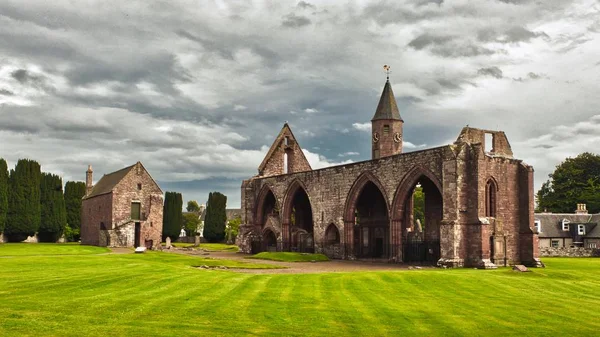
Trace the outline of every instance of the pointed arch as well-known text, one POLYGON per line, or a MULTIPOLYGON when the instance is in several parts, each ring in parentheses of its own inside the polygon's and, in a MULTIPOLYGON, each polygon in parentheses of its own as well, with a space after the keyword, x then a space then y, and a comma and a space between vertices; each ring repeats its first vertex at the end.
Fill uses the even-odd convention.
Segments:
POLYGON ((279 209, 278 205, 277 198, 271 186, 264 184, 259 193, 258 200, 254 214, 255 214, 254 223, 256 225, 265 225, 264 221, 265 215, 264 213, 265 209, 265 204, 269 196, 272 195, 274 199, 275 203, 275 209, 279 209))
POLYGON ((366 185, 370 182, 374 184, 379 190, 385 200, 386 208, 389 215, 389 204, 387 194, 385 189, 379 180, 374 174, 369 171, 365 171, 356 179, 351 188, 347 196, 344 211, 344 222, 353 222, 354 220, 356 205, 356 203, 362 191, 366 185))
MULTIPOLYGON (((290 217, 292 212, 294 197, 296 193, 301 188, 307 196, 310 203, 310 196, 307 191, 306 187, 303 182, 296 178, 288 187, 284 195, 282 212, 283 212, 282 220, 285 224, 290 217)), ((311 210, 312 208, 312 202, 311 204, 311 210)))
POLYGON ((419 181, 421 177, 425 177, 434 184, 438 191, 442 194, 442 186, 440 180, 429 170, 420 166, 416 166, 407 172, 398 186, 394 195, 394 198, 392 206, 392 220, 396 221, 401 219, 403 215, 405 201, 408 194, 412 191, 414 187, 419 181))
POLYGON ((496 179, 492 175, 486 180, 485 189, 485 217, 496 217, 497 213, 497 200, 498 184, 496 179))

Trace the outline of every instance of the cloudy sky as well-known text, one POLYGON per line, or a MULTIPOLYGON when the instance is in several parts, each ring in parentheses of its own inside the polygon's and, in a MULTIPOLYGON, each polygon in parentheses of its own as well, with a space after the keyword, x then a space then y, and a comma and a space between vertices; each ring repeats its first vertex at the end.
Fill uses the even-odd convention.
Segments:
POLYGON ((600 152, 600 2, 596 0, 382 1, 152 1, 4 1, 0 3, 0 155, 13 166, 19 158, 38 159, 44 170, 62 175, 65 180, 84 180, 87 164, 93 164, 96 180, 105 174, 141 160, 164 190, 182 191, 185 200, 205 202, 209 191, 221 191, 228 195, 229 207, 239 207, 241 180, 253 175, 283 123, 288 120, 314 168, 370 158, 370 123, 385 80, 382 65, 392 65, 391 81, 405 123, 404 130, 407 151, 452 143, 464 125, 506 131, 516 156, 535 166, 536 190, 560 161, 584 151, 600 152))

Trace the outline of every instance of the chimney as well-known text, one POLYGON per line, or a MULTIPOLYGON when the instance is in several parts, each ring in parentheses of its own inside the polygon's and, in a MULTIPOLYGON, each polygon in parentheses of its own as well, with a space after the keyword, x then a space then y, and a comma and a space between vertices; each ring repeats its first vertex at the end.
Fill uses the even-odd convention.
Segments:
POLYGON ((93 173, 92 166, 88 164, 88 168, 86 172, 86 195, 88 195, 91 193, 93 186, 93 173))
POLYGON ((586 204, 577 204, 577 209, 575 213, 578 214, 584 215, 588 214, 587 208, 586 204))

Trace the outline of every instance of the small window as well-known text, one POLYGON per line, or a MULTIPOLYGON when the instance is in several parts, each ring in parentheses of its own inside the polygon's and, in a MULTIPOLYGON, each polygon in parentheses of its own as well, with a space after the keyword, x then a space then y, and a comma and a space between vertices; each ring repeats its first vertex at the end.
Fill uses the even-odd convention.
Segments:
POLYGON ((541 221, 539 220, 535 220, 534 224, 536 232, 539 233, 542 231, 541 228, 541 221))
POLYGON ((562 222, 562 230, 565 231, 569 231, 569 225, 570 221, 566 219, 563 219, 562 222))
POLYGON ((580 224, 579 226, 578 224, 578 235, 585 235, 585 225, 580 224))
POLYGON ((140 220, 141 206, 142 205, 138 202, 132 202, 131 205, 131 219, 134 220, 140 220))
POLYGON ((551 247, 554 248, 558 248, 559 246, 559 240, 552 240, 551 243, 551 247))
POLYGON ((289 137, 287 136, 285 136, 284 141, 284 145, 288 146, 289 144, 289 137))
POLYGON ((140 183, 137 184, 137 189, 140 190, 142 190, 142 184, 140 183))
POLYGON ((283 173, 286 174, 288 173, 288 154, 286 153, 284 153, 283 162, 283 173))
POLYGON ((383 133, 384 135, 388 135, 389 133, 389 125, 384 125, 383 129, 383 133))

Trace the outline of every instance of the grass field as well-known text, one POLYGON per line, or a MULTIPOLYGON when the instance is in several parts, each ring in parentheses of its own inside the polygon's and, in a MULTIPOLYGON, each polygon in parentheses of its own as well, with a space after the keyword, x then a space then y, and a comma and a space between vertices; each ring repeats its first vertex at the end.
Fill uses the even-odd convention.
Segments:
POLYGON ((275 261, 290 262, 319 262, 330 261, 325 255, 321 254, 311 254, 288 252, 261 252, 248 258, 254 259, 271 260, 275 261))
MULTIPOLYGON (((528 273, 517 273, 506 269, 490 270, 457 269, 449 270, 427 269, 390 272, 334 273, 320 274, 242 274, 229 271, 203 270, 191 267, 205 263, 200 258, 176 254, 151 252, 146 254, 96 255, 89 254, 89 247, 77 247, 87 255, 59 255, 55 249, 46 256, 42 256, 45 245, 28 245, 29 256, 8 253, 21 251, 25 248, 10 245, 0 246, 4 256, 0 258, 0 335, 25 336, 93 336, 260 335, 323 336, 478 335, 493 336, 520 335, 589 336, 599 334, 600 322, 597 318, 600 305, 600 259, 544 259, 548 268, 528 273)), ((74 246, 58 246, 73 254, 74 246)))

